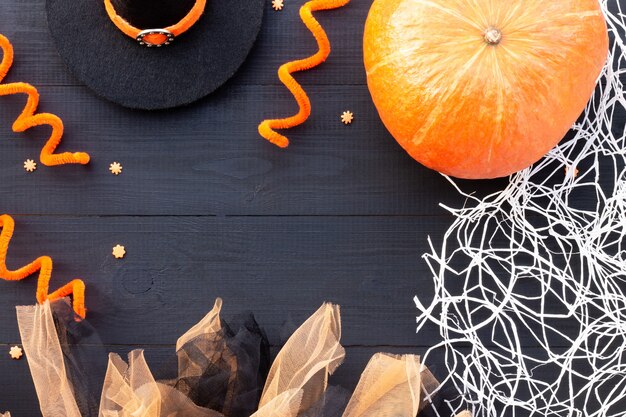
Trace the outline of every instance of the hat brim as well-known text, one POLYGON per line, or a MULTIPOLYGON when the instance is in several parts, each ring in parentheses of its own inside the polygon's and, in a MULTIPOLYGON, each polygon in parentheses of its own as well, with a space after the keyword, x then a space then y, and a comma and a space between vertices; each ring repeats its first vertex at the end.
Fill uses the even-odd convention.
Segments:
POLYGON ((171 108, 191 103, 211 93, 232 77, 248 55, 259 33, 263 18, 264 0, 246 0, 208 1, 203 15, 195 25, 169 45, 161 48, 148 48, 140 46, 137 41, 123 34, 111 21, 106 13, 103 0, 47 0, 46 7, 49 28, 60 55, 71 72, 83 83, 100 96, 126 107, 151 110, 171 108))

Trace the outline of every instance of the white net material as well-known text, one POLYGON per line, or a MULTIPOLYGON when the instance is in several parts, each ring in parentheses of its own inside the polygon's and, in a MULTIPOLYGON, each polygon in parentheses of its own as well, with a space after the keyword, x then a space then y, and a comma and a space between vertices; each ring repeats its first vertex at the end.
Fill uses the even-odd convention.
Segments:
POLYGON ((465 208, 448 208, 455 220, 447 231, 440 246, 429 240, 432 251, 424 256, 433 274, 434 298, 428 302, 416 296, 418 333, 433 325, 438 326, 442 341, 428 351, 423 358, 425 365, 436 355, 443 355, 450 374, 441 384, 458 392, 461 405, 470 409, 475 417, 560 416, 626 416, 626 143, 624 133, 626 102, 622 83, 626 66, 626 20, 619 0, 601 0, 611 40, 608 61, 594 96, 566 139, 542 160, 529 168, 512 176, 505 189, 483 198, 463 190, 468 184, 450 180, 467 201, 465 208))

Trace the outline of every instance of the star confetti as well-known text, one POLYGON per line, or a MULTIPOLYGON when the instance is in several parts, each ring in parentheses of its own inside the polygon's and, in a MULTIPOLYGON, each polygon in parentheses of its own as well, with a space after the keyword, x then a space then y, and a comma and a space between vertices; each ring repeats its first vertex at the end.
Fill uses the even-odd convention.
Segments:
POLYGON ((272 0, 272 6, 275 11, 279 11, 283 9, 284 3, 284 1, 282 0, 272 0))
POLYGON ((31 159, 27 159, 24 163, 24 169, 28 172, 32 172, 36 170, 37 168, 37 164, 31 159))
POLYGON ((344 111, 341 116, 341 122, 347 125, 352 123, 354 116, 352 112, 348 111, 344 111))
POLYGON ((12 346, 9 353, 11 357, 12 358, 16 360, 20 359, 23 355, 23 350, 18 346, 12 346))
POLYGON ((122 173, 123 168, 121 164, 117 162, 114 162, 110 164, 109 170, 110 170, 112 174, 116 175, 116 176, 122 173))
POLYGON ((124 257, 126 253, 125 248, 124 246, 118 244, 114 247, 112 252, 113 256, 117 259, 120 259, 124 257))

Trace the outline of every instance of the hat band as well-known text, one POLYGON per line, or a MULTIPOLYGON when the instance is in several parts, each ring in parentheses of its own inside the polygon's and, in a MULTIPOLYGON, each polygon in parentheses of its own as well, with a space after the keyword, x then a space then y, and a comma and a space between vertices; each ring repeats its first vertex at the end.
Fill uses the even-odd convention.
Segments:
POLYGON ((140 45, 148 47, 159 47, 171 44, 175 38, 184 33, 198 21, 204 11, 206 4, 206 0, 197 0, 192 8, 185 17, 175 24, 165 28, 155 29, 147 29, 143 30, 133 26, 118 14, 110 0, 104 0, 105 8, 109 17, 116 27, 126 35, 136 40, 140 45))

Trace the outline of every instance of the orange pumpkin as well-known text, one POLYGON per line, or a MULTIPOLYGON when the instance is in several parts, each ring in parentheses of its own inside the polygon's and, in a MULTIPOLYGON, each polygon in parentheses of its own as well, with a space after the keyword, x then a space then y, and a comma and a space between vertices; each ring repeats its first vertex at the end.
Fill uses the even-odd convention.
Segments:
POLYGON ((598 0, 375 0, 369 13, 364 33, 364 59, 369 89, 382 121, 401 146, 416 160, 433 169, 459 178, 491 178, 504 176, 527 167, 538 160, 560 141, 584 109, 606 60, 608 45, 607 27, 598 0))

